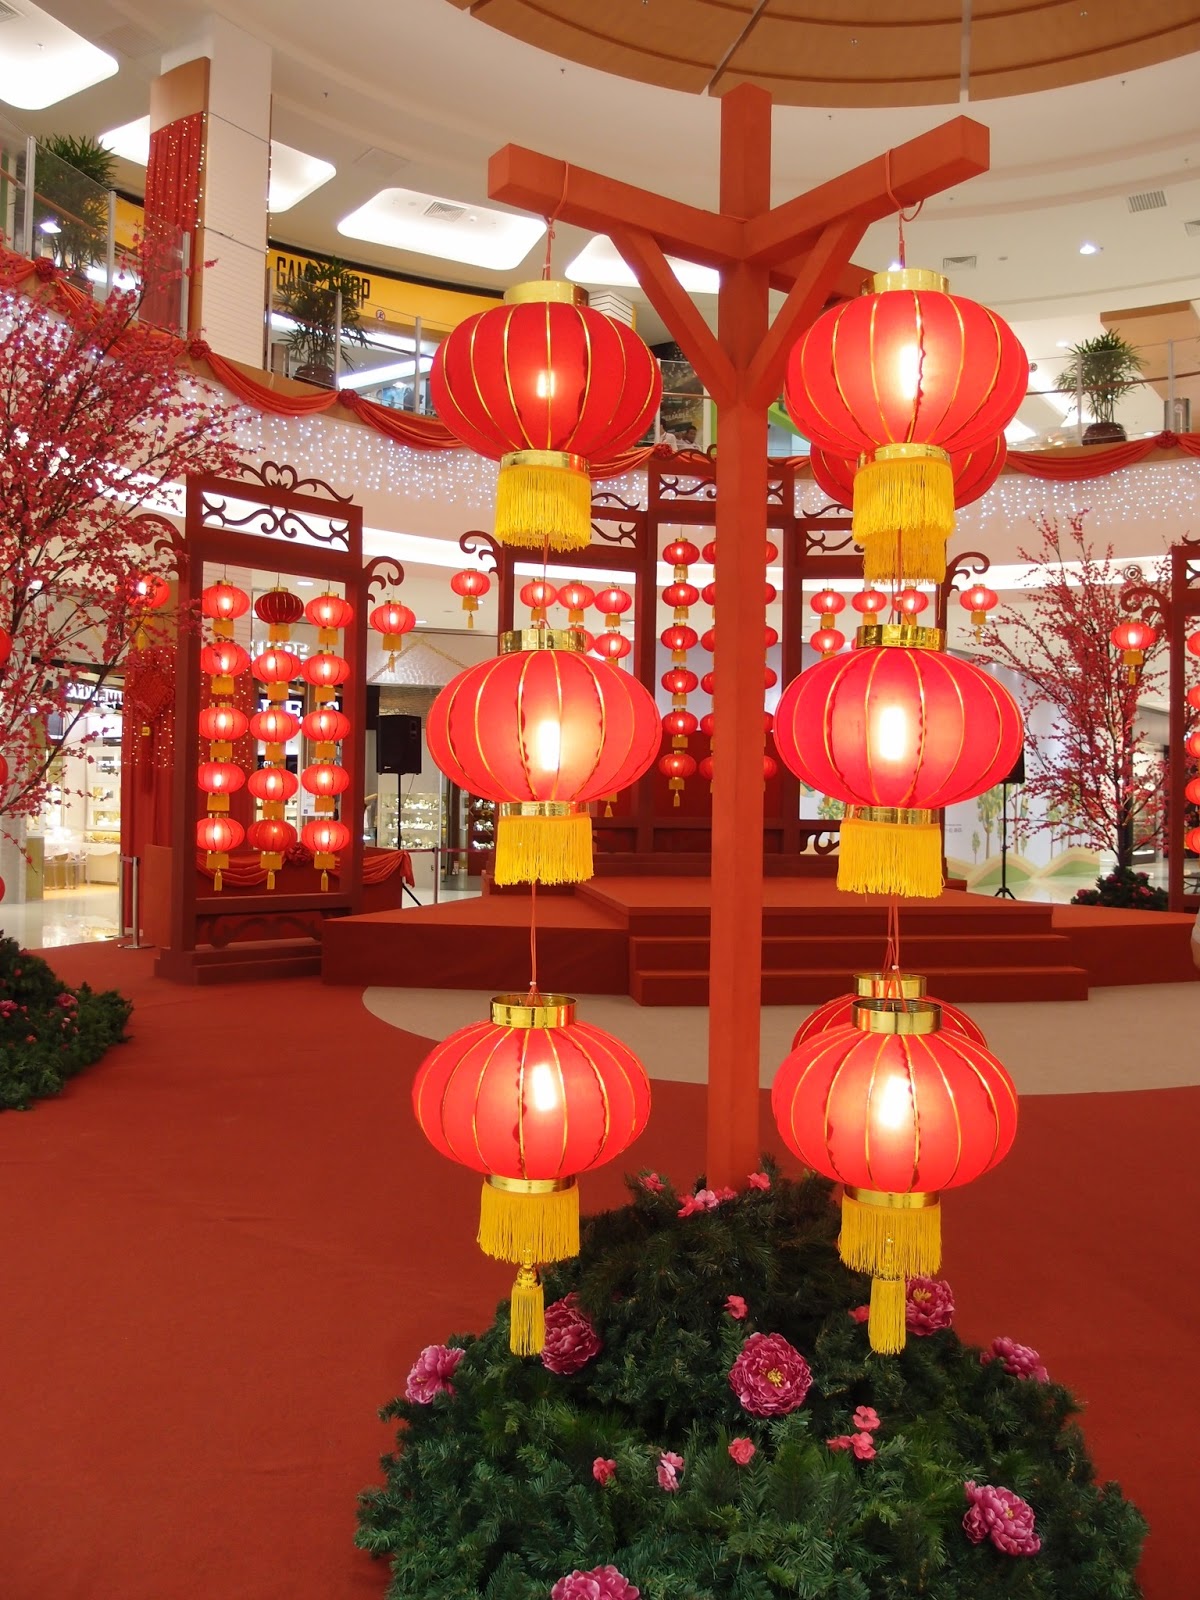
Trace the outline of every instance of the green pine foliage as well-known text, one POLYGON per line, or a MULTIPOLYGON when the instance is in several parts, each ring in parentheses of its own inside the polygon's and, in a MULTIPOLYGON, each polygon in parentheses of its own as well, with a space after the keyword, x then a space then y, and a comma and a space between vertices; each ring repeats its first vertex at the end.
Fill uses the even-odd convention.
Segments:
POLYGON ((96 994, 87 984, 78 989, 67 988, 43 959, 21 949, 14 939, 0 937, 0 1110, 26 1109, 34 1100, 60 1093, 67 1079, 100 1059, 112 1045, 123 1039, 132 1004, 114 990, 96 994))
POLYGON ((395 1399, 381 1414, 400 1423, 395 1453, 383 1458, 386 1483, 361 1495, 357 1544, 392 1564, 391 1600, 547 1600, 557 1578, 611 1563, 650 1600, 1133 1600, 1144 1522, 1114 1484, 1097 1485, 1066 1389, 1010 1377, 948 1331, 912 1339, 899 1358, 876 1357, 849 1310, 867 1300, 868 1282, 842 1267, 834 1247, 839 1218, 824 1180, 786 1181, 772 1171, 772 1187, 680 1220, 675 1192, 650 1193, 631 1179, 632 1204, 586 1223, 580 1259, 549 1275, 547 1303, 574 1289, 604 1341, 603 1351, 574 1377, 555 1376, 539 1361, 509 1354, 507 1304, 486 1334, 451 1338, 466 1351, 453 1377, 456 1392, 423 1405, 395 1399), (761 1420, 743 1411, 727 1375, 747 1336, 754 1331, 782 1333, 808 1359, 815 1378, 804 1405, 784 1418, 761 1420), (1021 1558, 970 1542, 962 1530, 965 1480, 1009 1487, 1034 1507, 1042 1552, 1021 1558), (826 1439, 855 1432, 850 1416, 862 1404, 880 1413, 874 1461, 827 1448, 826 1439), (663 1450, 685 1458, 677 1493, 659 1488, 655 1468, 663 1450), (730 1459, 729 1443, 748 1436, 758 1451, 745 1468, 730 1459), (616 1475, 602 1487, 592 1476, 596 1457, 616 1460, 616 1475), (737 1321, 723 1308, 729 1294, 745 1297, 749 1315, 737 1321))

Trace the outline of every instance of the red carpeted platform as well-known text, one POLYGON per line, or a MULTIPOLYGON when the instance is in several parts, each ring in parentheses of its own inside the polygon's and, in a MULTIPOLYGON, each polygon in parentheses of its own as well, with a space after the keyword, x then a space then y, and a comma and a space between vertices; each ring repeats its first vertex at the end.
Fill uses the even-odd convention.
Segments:
MULTIPOLYGON (((947 889, 937 902, 908 902, 903 907, 904 962, 927 974, 932 990, 951 1000, 1052 1000, 1085 998, 1090 984, 1142 984, 1193 979, 1189 917, 1006 901, 947 889)), ((711 883, 707 878, 641 877, 596 878, 570 895, 543 895, 538 902, 540 975, 544 984, 578 993, 627 993, 643 1005, 707 1004, 711 883)), ((506 894, 347 918, 330 924, 324 934, 323 973, 326 982, 495 989, 520 980, 527 970, 529 900, 523 895, 506 894)), ((842 895, 831 880, 766 879, 763 927, 763 1003, 812 1005, 843 991, 847 972, 878 967, 886 947, 886 900, 842 895)))
MULTIPOLYGON (((0 1210, 5 1222, 4 1358, 0 1365, 0 1593, 13 1600, 377 1600, 386 1572, 353 1549, 354 1498, 390 1441, 375 1408, 398 1391, 420 1346, 484 1324, 509 1275, 476 1253, 477 1180, 433 1155, 410 1118, 409 1082, 427 1043, 393 1030, 363 1010, 358 993, 309 981, 193 990, 152 979, 152 955, 90 945, 51 953, 66 980, 120 985, 135 998, 134 1038, 54 1101, 0 1117, 0 1210)), ((958 1296, 960 1330, 979 1341, 1004 1333, 1038 1347, 1052 1372, 1088 1399, 1087 1434, 1102 1473, 1119 1478, 1152 1522, 1144 1573, 1146 1600, 1180 1600, 1194 1592, 1193 1483, 1187 1453, 1200 1425, 1193 1356, 1200 1298, 1185 1221, 1200 1211, 1200 1166, 1194 1160, 1200 1089, 1026 1099, 1016 1151, 998 1172, 946 1201, 946 1270, 958 1296)), ((651 1126, 627 1160, 690 1176, 702 1162, 703 1089, 658 1083, 651 1126)), ((585 1206, 619 1202, 619 1173, 586 1180, 585 1206)), ((764 1146, 774 1143, 763 1096, 764 1146)))

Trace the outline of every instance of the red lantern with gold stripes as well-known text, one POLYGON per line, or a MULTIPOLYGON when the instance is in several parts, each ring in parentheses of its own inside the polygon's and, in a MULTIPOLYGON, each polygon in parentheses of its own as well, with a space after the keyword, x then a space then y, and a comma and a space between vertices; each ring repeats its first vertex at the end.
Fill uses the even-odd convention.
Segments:
POLYGON ((462 609, 467 615, 467 629, 474 629, 474 614, 478 608, 479 600, 489 592, 491 586, 489 576, 477 569, 464 569, 453 576, 450 581, 450 587, 455 594, 461 597, 462 609))
POLYGON ((402 652, 404 635, 416 625, 415 613, 407 605, 394 600, 383 603, 372 610, 369 617, 369 624, 372 629, 382 635, 382 648, 389 653, 388 668, 393 669, 396 655, 402 652))
POLYGON ((648 348, 630 327, 588 307, 584 290, 564 281, 542 280, 509 288, 503 305, 465 319, 438 347, 430 374, 430 392, 439 417, 456 437, 482 455, 501 461, 496 500, 496 536, 502 543, 559 549, 584 548, 591 540, 590 459, 612 456, 636 442, 655 419, 662 391, 660 368, 648 348))

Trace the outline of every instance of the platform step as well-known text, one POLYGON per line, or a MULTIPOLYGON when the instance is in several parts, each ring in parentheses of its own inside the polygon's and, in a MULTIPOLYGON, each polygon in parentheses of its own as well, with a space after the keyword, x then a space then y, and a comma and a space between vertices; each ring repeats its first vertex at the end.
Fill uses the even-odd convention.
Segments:
MULTIPOLYGON (((1088 999, 1088 974, 1081 968, 1062 965, 981 969, 947 968, 926 970, 930 991, 940 999, 956 1002, 985 1001, 1055 1001, 1088 999)), ((848 992, 846 969, 764 972, 762 1004, 812 1006, 848 992)), ((706 971, 633 971, 629 992, 637 1003, 644 1006, 703 1006, 708 1004, 708 976, 706 971)))
MULTIPOLYGON (((1053 924, 1053 906, 1041 903, 991 904, 984 901, 982 908, 920 904, 917 920, 924 936, 955 938, 987 931, 990 936, 1008 938, 1051 932, 1053 924)), ((873 938, 886 939, 887 920, 886 907, 853 905, 822 907, 817 918, 811 908, 765 907, 761 927, 764 937, 873 938)), ((623 912, 631 938, 707 936, 711 924, 708 907, 682 903, 653 908, 629 907, 623 912)), ((603 881, 592 881, 588 897, 597 903, 605 904, 603 881)))
POLYGON ((199 985, 214 985, 235 982, 255 982, 282 978, 321 976, 322 947, 310 940, 298 941, 279 941, 260 944, 235 943, 223 949, 205 947, 190 951, 163 950, 156 959, 155 973, 174 981, 199 985))
MULTIPOLYGON (((1027 969, 1038 965, 1061 966, 1070 962, 1069 940, 1048 930, 1005 937, 999 934, 910 935, 903 942, 904 967, 927 974, 933 969, 973 967, 986 970, 1027 969)), ((877 968, 883 958, 885 946, 879 935, 827 937, 789 935, 765 937, 763 941, 763 972, 767 973, 839 970, 844 974, 877 968)), ((635 973, 682 972, 708 972, 711 945, 707 935, 635 937, 630 940, 630 970, 635 973)))

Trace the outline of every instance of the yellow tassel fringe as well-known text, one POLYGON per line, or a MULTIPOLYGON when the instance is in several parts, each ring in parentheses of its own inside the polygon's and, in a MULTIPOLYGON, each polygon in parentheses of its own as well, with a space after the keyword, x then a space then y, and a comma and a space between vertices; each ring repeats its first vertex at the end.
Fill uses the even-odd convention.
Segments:
POLYGON ((513 464, 500 467, 497 487, 495 533, 501 544, 542 549, 547 542, 552 550, 585 549, 591 541, 591 483, 586 473, 560 466, 513 464))
POLYGON ((937 898, 943 889, 942 840, 938 824, 871 821, 847 817, 840 825, 837 887, 845 892, 884 894, 920 898, 937 898))
POLYGON ((868 1325, 870 1348, 877 1353, 891 1355, 897 1354, 904 1349, 906 1341, 906 1285, 903 1279, 872 1279, 868 1325))
POLYGON ((510 1303, 510 1352, 520 1356, 537 1355, 542 1352, 545 1342, 544 1298, 542 1285, 536 1269, 528 1265, 522 1265, 515 1280, 510 1303))
POLYGON ((873 460, 860 467, 853 481, 853 529, 856 539, 866 547, 879 536, 901 537, 903 544, 948 540, 954 528, 954 482, 949 462, 929 455, 895 459, 873 460))
POLYGON ((564 816, 501 816, 498 821, 493 881, 501 885, 528 882, 551 884, 583 882, 593 877, 591 817, 585 812, 564 816))
POLYGON ((941 583, 946 577, 946 536, 940 530, 919 526, 907 529, 901 535, 892 529, 869 535, 855 533, 864 549, 864 576, 868 582, 886 584, 895 581, 913 582, 924 581, 941 583))
POLYGON ((935 1274, 941 1265, 940 1205, 934 1198, 931 1203, 913 1207, 874 1204, 846 1192, 842 1199, 842 1220, 839 1249, 842 1260, 850 1269, 879 1277, 904 1279, 935 1274))
POLYGON ((539 1194, 516 1193, 485 1182, 482 1190, 478 1244, 484 1253, 494 1258, 520 1264, 552 1262, 574 1257, 579 1252, 579 1220, 578 1191, 574 1184, 567 1188, 539 1194))

